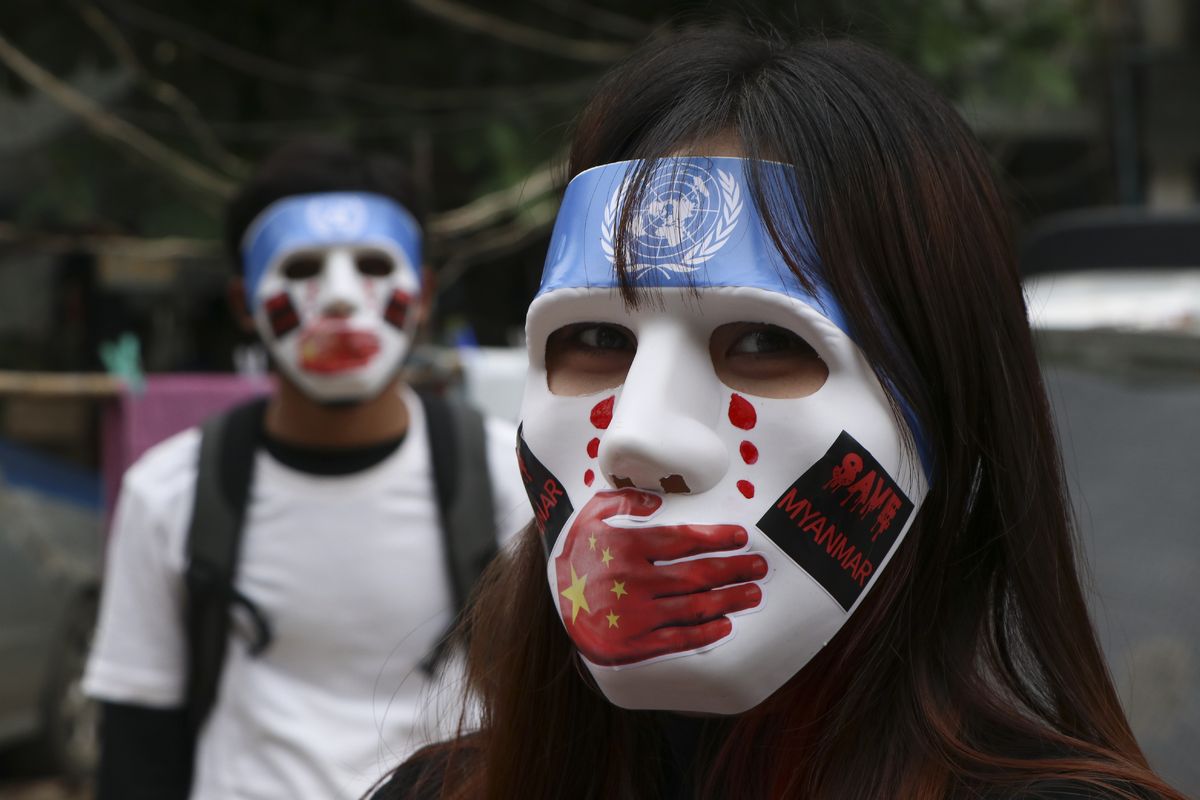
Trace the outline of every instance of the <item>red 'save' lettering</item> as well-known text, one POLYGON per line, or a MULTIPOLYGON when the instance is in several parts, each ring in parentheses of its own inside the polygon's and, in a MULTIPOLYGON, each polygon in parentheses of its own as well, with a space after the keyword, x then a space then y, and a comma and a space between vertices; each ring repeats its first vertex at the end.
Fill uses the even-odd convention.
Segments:
MULTIPOLYGON (((876 536, 888 528, 901 504, 895 493, 889 480, 884 476, 879 475, 875 470, 870 470, 849 487, 841 501, 843 508, 853 500, 849 507, 851 511, 857 513, 861 519, 866 519, 871 514, 878 514, 872 529, 876 536)), ((848 455, 847 460, 852 457, 848 455)))
POLYGON ((913 503, 871 452, 844 430, 825 453, 782 493, 758 521, 758 527, 780 547, 848 612, 864 591, 879 564, 885 560, 913 512, 913 503))

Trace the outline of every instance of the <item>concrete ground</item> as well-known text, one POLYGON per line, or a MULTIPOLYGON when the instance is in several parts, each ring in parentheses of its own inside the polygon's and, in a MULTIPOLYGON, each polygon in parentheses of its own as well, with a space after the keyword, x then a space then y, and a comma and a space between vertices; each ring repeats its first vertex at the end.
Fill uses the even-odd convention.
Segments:
POLYGON ((1200 495, 1195 484, 1200 473, 1200 371, 1137 374, 1054 364, 1045 371, 1062 441, 1065 466, 1090 574, 1083 575, 1090 592, 1094 620, 1134 731, 1153 767, 1186 795, 1200 797, 1200 761, 1195 757, 1200 739, 1200 614, 1195 613, 1195 588, 1200 582, 1200 495))

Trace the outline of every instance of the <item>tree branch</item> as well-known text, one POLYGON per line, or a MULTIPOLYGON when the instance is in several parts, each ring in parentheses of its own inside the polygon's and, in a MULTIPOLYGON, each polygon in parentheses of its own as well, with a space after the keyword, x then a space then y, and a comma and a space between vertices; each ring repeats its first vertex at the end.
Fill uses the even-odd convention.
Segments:
POLYGON ((181 43, 223 65, 262 80, 321 93, 335 93, 362 101, 385 105, 415 113, 422 113, 485 105, 527 104, 533 100, 550 103, 575 102, 592 88, 592 81, 522 86, 503 86, 469 89, 416 87, 376 83, 358 80, 347 75, 299 67, 242 49, 186 24, 126 2, 114 4, 118 16, 131 24, 181 43))
POLYGON ((410 5, 464 29, 488 35, 511 44, 566 59, 605 64, 618 60, 629 52, 629 45, 595 40, 579 40, 532 28, 451 0, 409 0, 410 5))
POLYGON ((575 0, 537 0, 538 5, 598 29, 604 30, 613 35, 629 37, 638 41, 652 32, 653 26, 631 17, 575 0))
POLYGON ((225 199, 233 193, 235 186, 230 180, 170 148, 127 122, 105 110, 96 103, 31 60, 0 34, 0 61, 29 84, 44 93, 66 110, 79 117, 84 124, 96 134, 117 144, 144 160, 164 170, 179 182, 210 197, 225 199))
POLYGON ((249 165, 224 147, 194 102, 175 86, 154 76, 147 70, 129 42, 107 16, 90 2, 76 2, 77 8, 87 25, 102 39, 119 61, 142 81, 153 98, 174 112, 205 155, 227 173, 235 177, 244 177, 249 172, 249 165))
POLYGON ((0 244, 34 248, 42 252, 63 253, 82 250, 89 252, 144 260, 175 259, 219 259, 223 253, 222 244, 217 240, 176 237, 146 238, 129 236, 82 234, 28 230, 6 223, 0 223, 0 244))
POLYGON ((428 224, 429 234, 441 237, 458 237, 485 227, 498 218, 542 197, 554 188, 554 174, 557 164, 556 160, 542 165, 513 185, 477 198, 460 207, 432 215, 428 224))
POLYGON ((472 267, 517 251, 545 233, 555 220, 555 210, 549 206, 529 220, 519 221, 476 237, 459 248, 439 271, 436 289, 439 295, 461 280, 472 267))
MULTIPOLYGON (((457 208, 431 215, 426 231, 430 238, 465 241, 463 253, 475 259, 492 244, 507 241, 515 228, 528 225, 543 226, 553 219, 552 206, 534 211, 532 218, 502 226, 492 226, 498 219, 524 207, 531 207, 555 188, 554 173, 558 162, 547 162, 513 185, 477 198, 457 208), (493 232, 483 232, 490 227, 494 227, 493 232)), ((204 258, 221 256, 220 244, 213 240, 167 237, 154 239, 104 235, 84 235, 31 231, 0 222, 0 244, 30 245, 55 251, 67 251, 80 248, 111 253, 135 252, 141 257, 189 257, 204 258)))

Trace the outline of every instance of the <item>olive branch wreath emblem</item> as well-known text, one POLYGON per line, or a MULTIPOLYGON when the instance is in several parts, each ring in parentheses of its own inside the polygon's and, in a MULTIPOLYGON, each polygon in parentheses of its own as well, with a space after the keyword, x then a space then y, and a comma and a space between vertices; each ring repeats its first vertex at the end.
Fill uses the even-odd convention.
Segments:
POLYGON ((322 236, 343 236, 352 237, 360 234, 367 223, 367 210, 362 201, 356 198, 342 198, 336 199, 314 198, 309 200, 305 208, 306 221, 311 230, 322 236))
MULTIPOLYGON (((630 269, 634 277, 653 270, 661 271, 665 275, 690 273, 696 270, 725 245, 736 227, 743 207, 739 185, 735 178, 726 171, 717 169, 716 176, 721 195, 722 203, 716 226, 703 238, 693 243, 677 256, 677 263, 653 264, 639 264, 631 258, 630 269)), ((601 247, 610 263, 615 263, 615 222, 621 199, 625 194, 629 181, 628 177, 613 193, 604 209, 601 230, 601 247)))

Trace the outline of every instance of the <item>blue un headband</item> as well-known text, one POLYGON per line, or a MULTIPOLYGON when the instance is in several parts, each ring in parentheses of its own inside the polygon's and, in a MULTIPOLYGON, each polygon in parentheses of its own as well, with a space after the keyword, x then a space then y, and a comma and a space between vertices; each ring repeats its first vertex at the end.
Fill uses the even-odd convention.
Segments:
POLYGON ((382 195, 364 192, 329 192, 286 197, 270 205, 252 222, 243 238, 241 250, 245 269, 245 288, 248 307, 253 307, 257 287, 268 269, 282 253, 307 248, 320 248, 341 245, 378 245, 399 250, 419 281, 420 275, 422 235, 415 218, 398 203, 382 195))
MULTIPOLYGON (((629 219, 626 267, 637 287, 668 288, 750 287, 778 293, 809 305, 854 339, 843 311, 822 280, 815 247, 797 208, 794 220, 779 219, 780 224, 793 224, 799 260, 808 270, 815 292, 805 289, 779 253, 748 191, 750 168, 756 168, 762 187, 789 187, 794 181, 793 168, 787 164, 727 157, 683 157, 659 159, 651 168, 639 203, 629 219)), ((616 288, 619 284, 613 261, 624 200, 643 161, 626 161, 604 165, 581 172, 568 184, 555 224, 538 296, 566 288, 616 288)), ((931 457, 927 441, 907 400, 898 401, 915 439, 927 477, 931 475, 931 457)), ((782 191, 785 206, 789 194, 782 191)))
MULTIPOLYGON (((796 238, 801 246, 800 261, 811 267, 817 294, 807 291, 781 257, 748 191, 751 160, 726 157, 663 158, 653 165, 626 234, 626 266, 636 286, 664 288, 749 287, 780 293, 816 308, 849 335, 843 313, 831 294, 816 279, 817 256, 802 220, 796 220, 796 238)), ((612 288, 619 285, 614 260, 621 209, 642 161, 626 161, 599 166, 580 173, 568 185, 556 220, 538 296, 562 288, 612 288)), ((755 164, 763 186, 784 187, 793 184, 792 166, 760 161, 755 164)))

